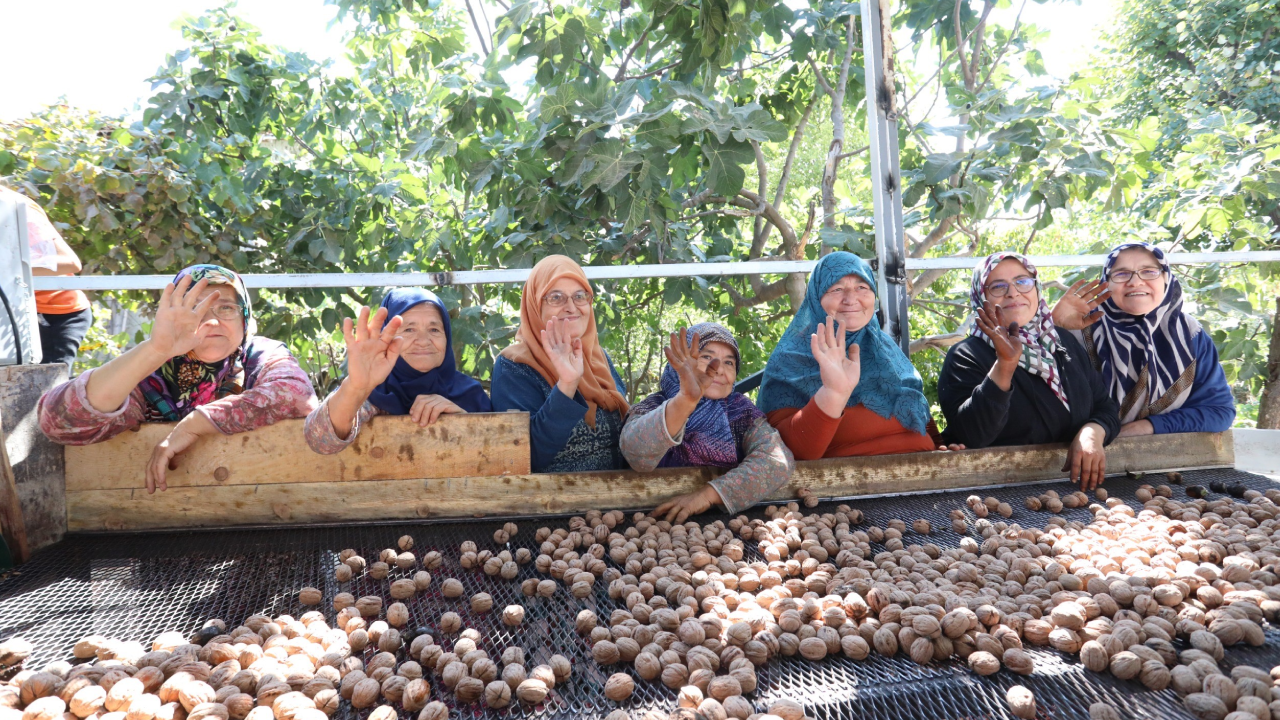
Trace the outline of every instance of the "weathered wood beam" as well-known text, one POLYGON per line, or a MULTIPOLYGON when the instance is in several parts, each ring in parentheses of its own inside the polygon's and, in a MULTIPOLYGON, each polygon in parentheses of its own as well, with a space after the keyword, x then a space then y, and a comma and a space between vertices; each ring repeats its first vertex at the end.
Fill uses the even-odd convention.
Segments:
MULTIPOLYGON (((287 482, 210 486, 179 486, 150 496, 141 488, 78 489, 67 494, 69 525, 75 531, 125 530, 271 524, 293 524, 578 512, 590 509, 647 509, 677 495, 696 489, 715 475, 708 469, 670 469, 644 474, 629 471, 390 480, 287 482)), ((800 462, 791 482, 771 499, 789 500, 804 486, 823 498, 894 494, 1022 483, 1063 478, 1066 445, 1035 446, 800 462)), ((1232 435, 1203 433, 1117 439, 1108 450, 1108 473, 1233 466, 1232 435)), ((280 459, 299 463, 298 452, 280 459)))

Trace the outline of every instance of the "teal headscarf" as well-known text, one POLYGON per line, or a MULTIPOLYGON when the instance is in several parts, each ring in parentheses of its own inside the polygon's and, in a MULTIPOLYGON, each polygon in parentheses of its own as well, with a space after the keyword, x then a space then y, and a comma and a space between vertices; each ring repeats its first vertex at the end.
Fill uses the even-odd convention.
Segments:
MULTIPOLYGON (((800 408, 805 406, 822 386, 819 367, 811 352, 810 338, 818 325, 826 322, 828 315, 821 305, 821 299, 830 287, 848 275, 858 275, 876 292, 876 280, 871 268, 860 258, 848 252, 834 252, 821 259, 812 271, 804 301, 771 355, 765 370, 757 405, 766 413, 781 408, 800 408)), ((861 374, 860 379, 846 406, 861 404, 881 417, 897 419, 903 426, 924 435, 930 415, 920 376, 893 338, 882 330, 877 316, 873 315, 869 323, 860 330, 846 333, 846 347, 855 343, 860 346, 861 374)))

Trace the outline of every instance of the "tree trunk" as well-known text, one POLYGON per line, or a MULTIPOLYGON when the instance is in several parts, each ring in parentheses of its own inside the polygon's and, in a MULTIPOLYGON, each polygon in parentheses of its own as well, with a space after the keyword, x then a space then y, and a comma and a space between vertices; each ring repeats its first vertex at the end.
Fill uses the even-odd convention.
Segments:
POLYGON ((1258 418, 1256 427, 1260 429, 1280 429, 1280 298, 1276 299, 1276 311, 1273 322, 1271 339, 1266 370, 1266 378, 1260 402, 1258 418))

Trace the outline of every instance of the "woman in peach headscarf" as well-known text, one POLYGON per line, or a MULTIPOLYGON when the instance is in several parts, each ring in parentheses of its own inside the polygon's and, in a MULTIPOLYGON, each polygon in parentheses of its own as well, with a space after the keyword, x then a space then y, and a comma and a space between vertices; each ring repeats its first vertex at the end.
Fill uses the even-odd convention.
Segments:
POLYGON ((628 466, 619 449, 619 437, 628 407, 622 382, 598 340, 591 286, 581 267, 569 257, 554 255, 537 262, 524 286, 521 303, 521 322, 515 342, 499 354, 492 373, 491 395, 495 411, 520 410, 530 412, 531 464, 533 472, 562 472, 623 469, 628 466))

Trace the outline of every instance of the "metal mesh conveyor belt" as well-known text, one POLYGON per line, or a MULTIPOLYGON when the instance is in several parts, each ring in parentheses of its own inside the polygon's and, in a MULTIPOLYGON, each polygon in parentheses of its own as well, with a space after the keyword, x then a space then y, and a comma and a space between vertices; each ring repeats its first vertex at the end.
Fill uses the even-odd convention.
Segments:
MULTIPOLYGON (((430 589, 410 600, 411 627, 433 624, 448 609, 461 613, 465 625, 484 634, 483 646, 495 660, 508 645, 522 645, 530 668, 558 652, 573 660, 573 678, 554 689, 542 706, 531 709, 516 705, 497 711, 474 705, 453 708, 454 718, 600 718, 616 707, 602 695, 604 680, 614 671, 634 672, 627 664, 602 669, 591 660, 588 645, 572 628, 577 611, 586 606, 606 620, 614 606, 601 582, 594 597, 577 601, 563 588, 551 599, 523 597, 519 582, 538 575, 531 562, 513 582, 458 567, 458 545, 467 538, 492 549, 492 534, 505 520, 476 521, 74 536, 41 552, 18 571, 0 578, 0 640, 19 634, 37 646, 26 667, 37 668, 54 659, 71 659, 72 644, 89 633, 145 643, 166 629, 193 632, 208 618, 223 618, 231 628, 253 613, 301 615, 296 591, 309 584, 325 592, 320 609, 333 621, 332 598, 338 592, 385 595, 390 580, 405 574, 395 569, 386 582, 360 577, 340 587, 332 575, 339 551, 350 546, 369 559, 407 533, 415 538, 415 555, 438 549, 446 558, 430 589), (514 632, 501 624, 500 609, 510 603, 526 606, 526 622, 514 632), (495 612, 473 616, 465 599, 480 590, 493 595, 495 612), (450 602, 439 594, 442 579, 458 577, 467 589, 464 598, 450 602)), ((1140 684, 1086 671, 1073 656, 1027 646, 1036 661, 1035 675, 1023 678, 1006 670, 984 679, 957 662, 918 666, 904 655, 889 659, 874 654, 862 663, 835 656, 815 664, 798 658, 776 658, 759 670, 759 688, 751 699, 761 712, 779 697, 800 701, 815 719, 885 718, 1011 718, 1003 697, 1008 687, 1021 683, 1035 692, 1041 718, 1087 718, 1090 703, 1106 700, 1128 718, 1191 718, 1172 689, 1151 693, 1140 684)), ((866 514, 866 523, 883 526, 890 518, 931 520, 935 530, 929 541, 945 547, 957 547, 960 537, 950 530, 949 511, 963 505, 965 490, 848 501, 866 514)), ((1042 526, 1050 514, 1025 510, 1022 499, 1050 488, 1071 492, 1068 482, 976 490, 1012 503, 1015 523, 1042 526)), ((1248 664, 1267 670, 1280 663, 1280 631, 1268 629, 1266 646, 1229 649, 1225 665, 1248 664)), ((1185 484, 1208 485, 1212 480, 1237 481, 1260 491, 1278 486, 1267 478, 1228 469, 1184 472, 1185 484)), ((635 693, 625 708, 674 709, 675 691, 637 678, 635 693)), ((532 532, 539 526, 567 527, 566 517, 520 519, 520 532, 510 545, 538 551, 532 532)), ((1140 508, 1132 493, 1143 481, 1112 476, 1105 485, 1112 495, 1140 508)), ((454 705, 453 697, 431 676, 433 698, 454 705)), ((356 720, 365 715, 345 703, 334 720, 356 720)), ((1067 519, 1089 521, 1091 513, 1082 508, 1062 512, 1067 519)), ((1165 479, 1159 474, 1144 480, 1159 485, 1165 479)), ((748 543, 748 560, 755 560, 754 543, 748 543)), ((1183 499, 1183 490, 1174 485, 1174 498, 1183 499)))

